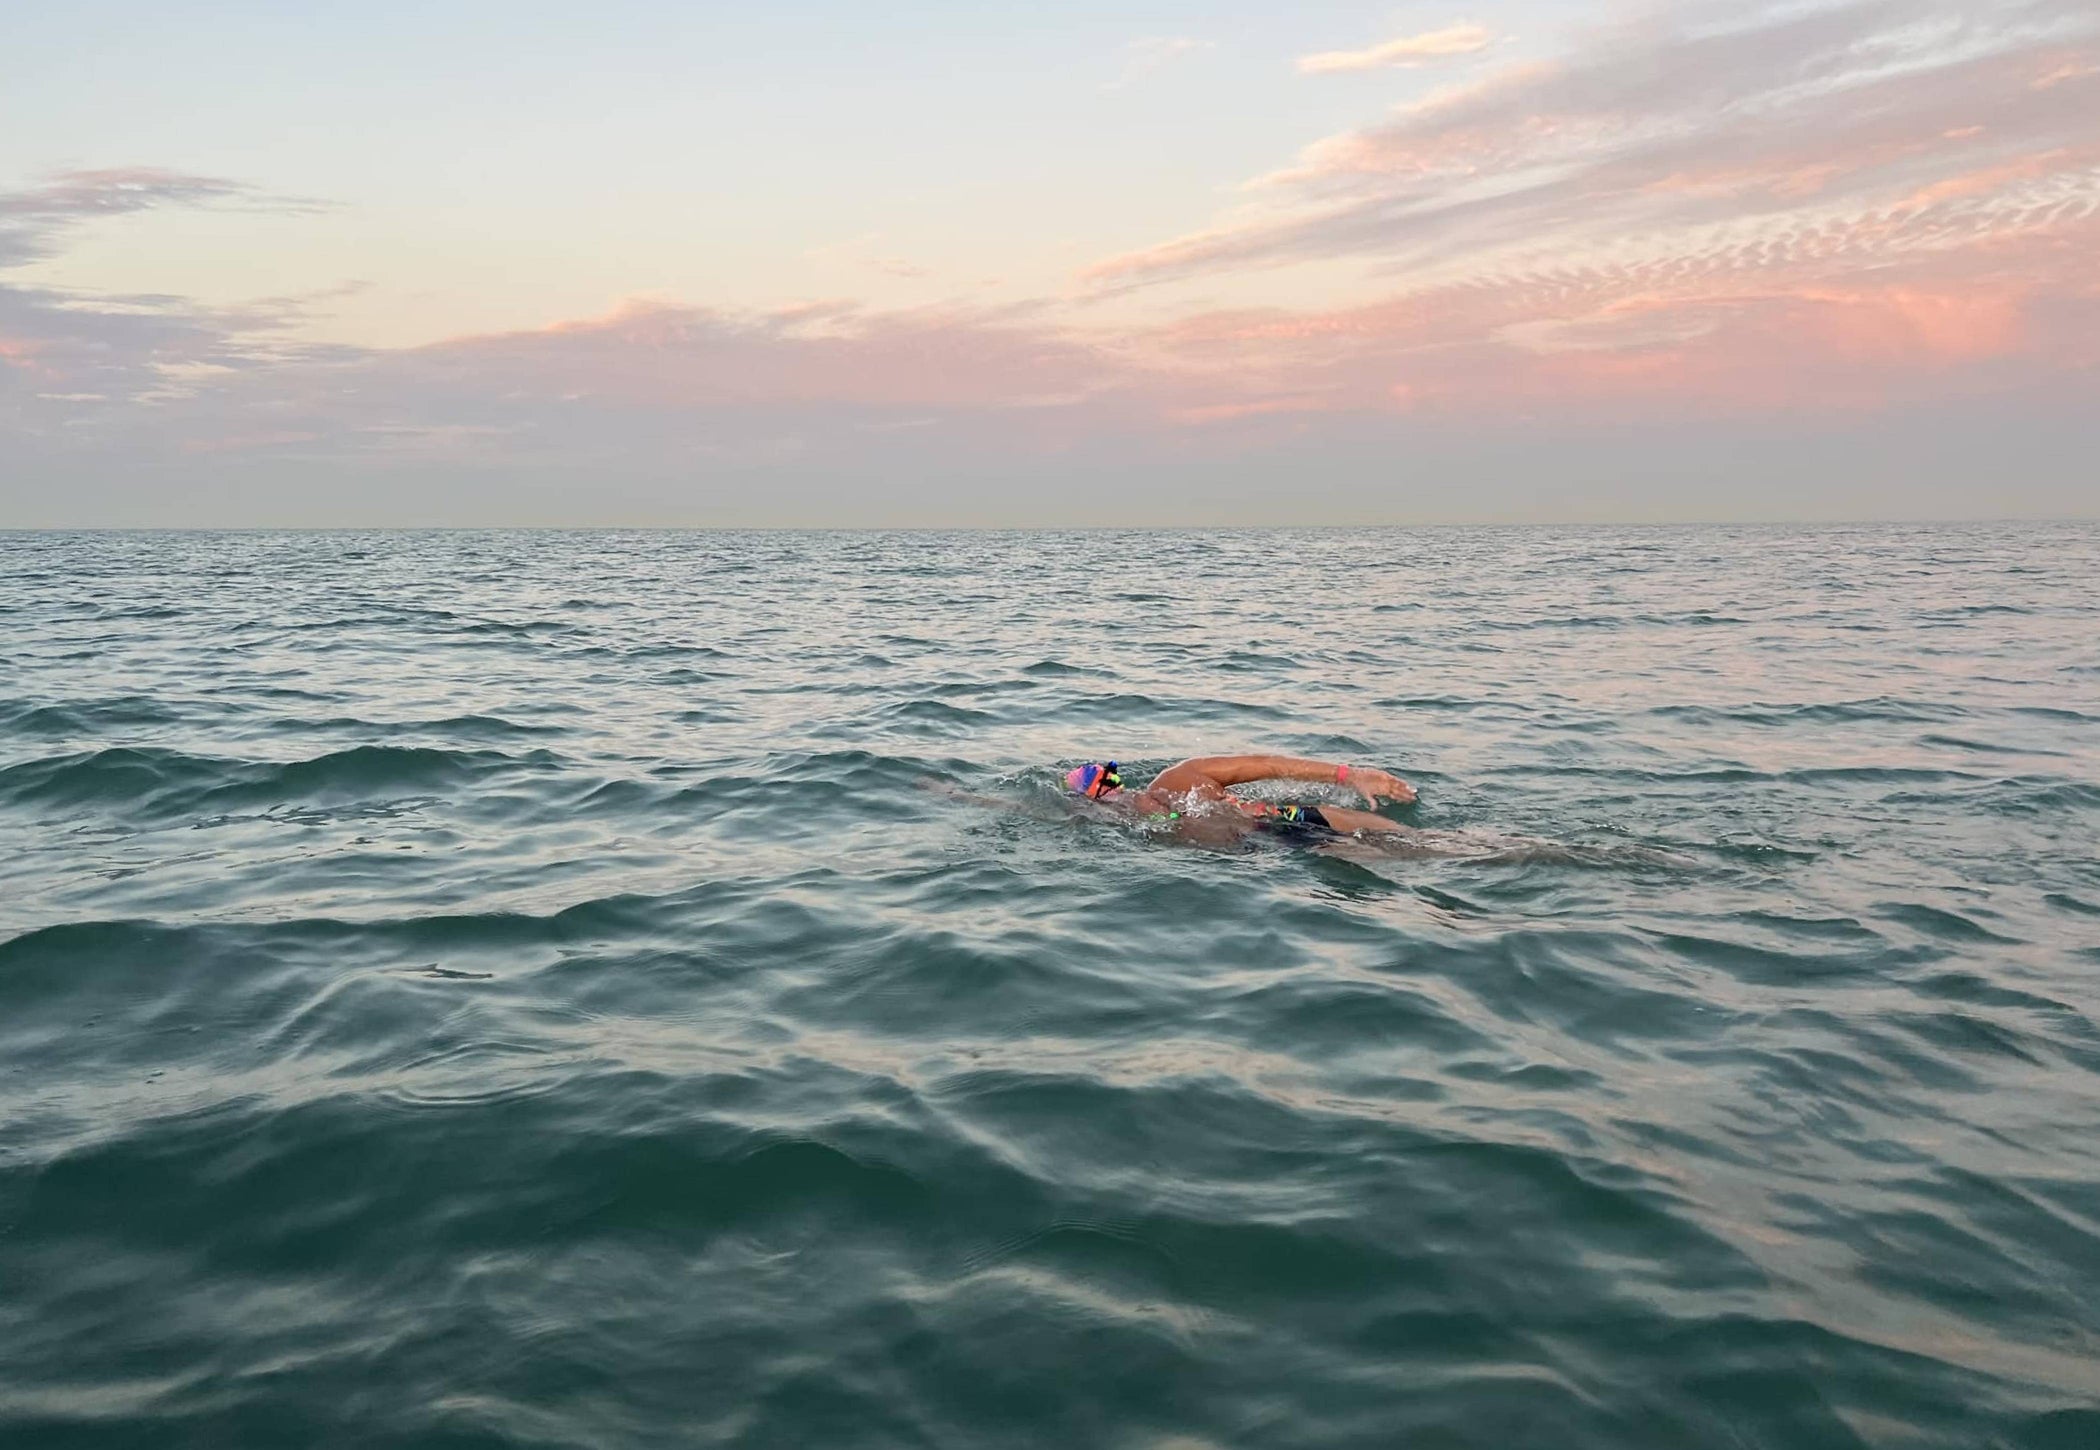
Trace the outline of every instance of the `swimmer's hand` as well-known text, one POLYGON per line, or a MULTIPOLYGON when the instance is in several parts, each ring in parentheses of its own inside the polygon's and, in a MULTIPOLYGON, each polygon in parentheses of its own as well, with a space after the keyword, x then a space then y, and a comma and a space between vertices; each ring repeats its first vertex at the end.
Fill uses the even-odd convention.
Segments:
POLYGON ((1348 770, 1346 783, 1360 794, 1368 805, 1375 807, 1382 798, 1403 805, 1417 800, 1416 789, 1400 778, 1377 768, 1352 766, 1348 770))

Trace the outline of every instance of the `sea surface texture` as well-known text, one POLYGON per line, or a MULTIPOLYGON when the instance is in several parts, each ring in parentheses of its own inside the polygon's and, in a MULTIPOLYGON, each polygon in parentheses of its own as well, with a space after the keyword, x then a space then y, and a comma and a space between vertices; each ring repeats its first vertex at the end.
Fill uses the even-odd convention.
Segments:
POLYGON ((374 533, 0 534, 0 1443, 29 1450, 281 1447, 1490 1447, 2019 1447, 2100 1445, 2100 530, 2059 526, 1059 534, 374 533), (1255 750, 1386 765, 1421 787, 1405 843, 1199 847, 1072 807, 1061 772, 1094 757, 1143 773, 1187 755, 1255 750))

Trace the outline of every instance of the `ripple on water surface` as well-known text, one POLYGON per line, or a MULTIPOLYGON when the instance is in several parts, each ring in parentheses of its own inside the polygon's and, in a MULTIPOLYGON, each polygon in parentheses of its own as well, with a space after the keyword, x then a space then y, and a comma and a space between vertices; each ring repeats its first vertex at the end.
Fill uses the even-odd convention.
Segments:
POLYGON ((2100 535, 2071 526, 1118 535, 538 534, 0 535, 0 1441, 40 1446, 431 1445, 2068 1447, 2100 1444, 2100 852, 2100 535), (1200 849, 1068 810, 1056 781, 1076 759, 1114 755, 1132 771, 1237 748, 1379 760, 1423 784, 1398 847, 1200 849))

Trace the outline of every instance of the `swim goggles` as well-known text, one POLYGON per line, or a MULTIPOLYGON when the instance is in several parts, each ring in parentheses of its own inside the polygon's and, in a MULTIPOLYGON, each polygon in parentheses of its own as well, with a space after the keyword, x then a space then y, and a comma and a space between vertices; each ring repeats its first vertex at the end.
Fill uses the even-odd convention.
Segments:
POLYGON ((1117 763, 1111 761, 1106 763, 1090 763, 1069 771, 1065 779, 1068 789, 1089 799, 1097 799, 1108 791, 1121 789, 1123 784, 1117 763))

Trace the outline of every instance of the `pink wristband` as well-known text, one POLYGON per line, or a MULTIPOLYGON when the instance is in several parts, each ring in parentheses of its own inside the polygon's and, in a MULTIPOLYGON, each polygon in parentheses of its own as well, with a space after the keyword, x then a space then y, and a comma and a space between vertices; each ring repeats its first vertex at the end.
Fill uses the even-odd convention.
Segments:
POLYGON ((1346 764, 1337 765, 1336 784, 1345 784, 1349 773, 1349 766, 1346 764))

